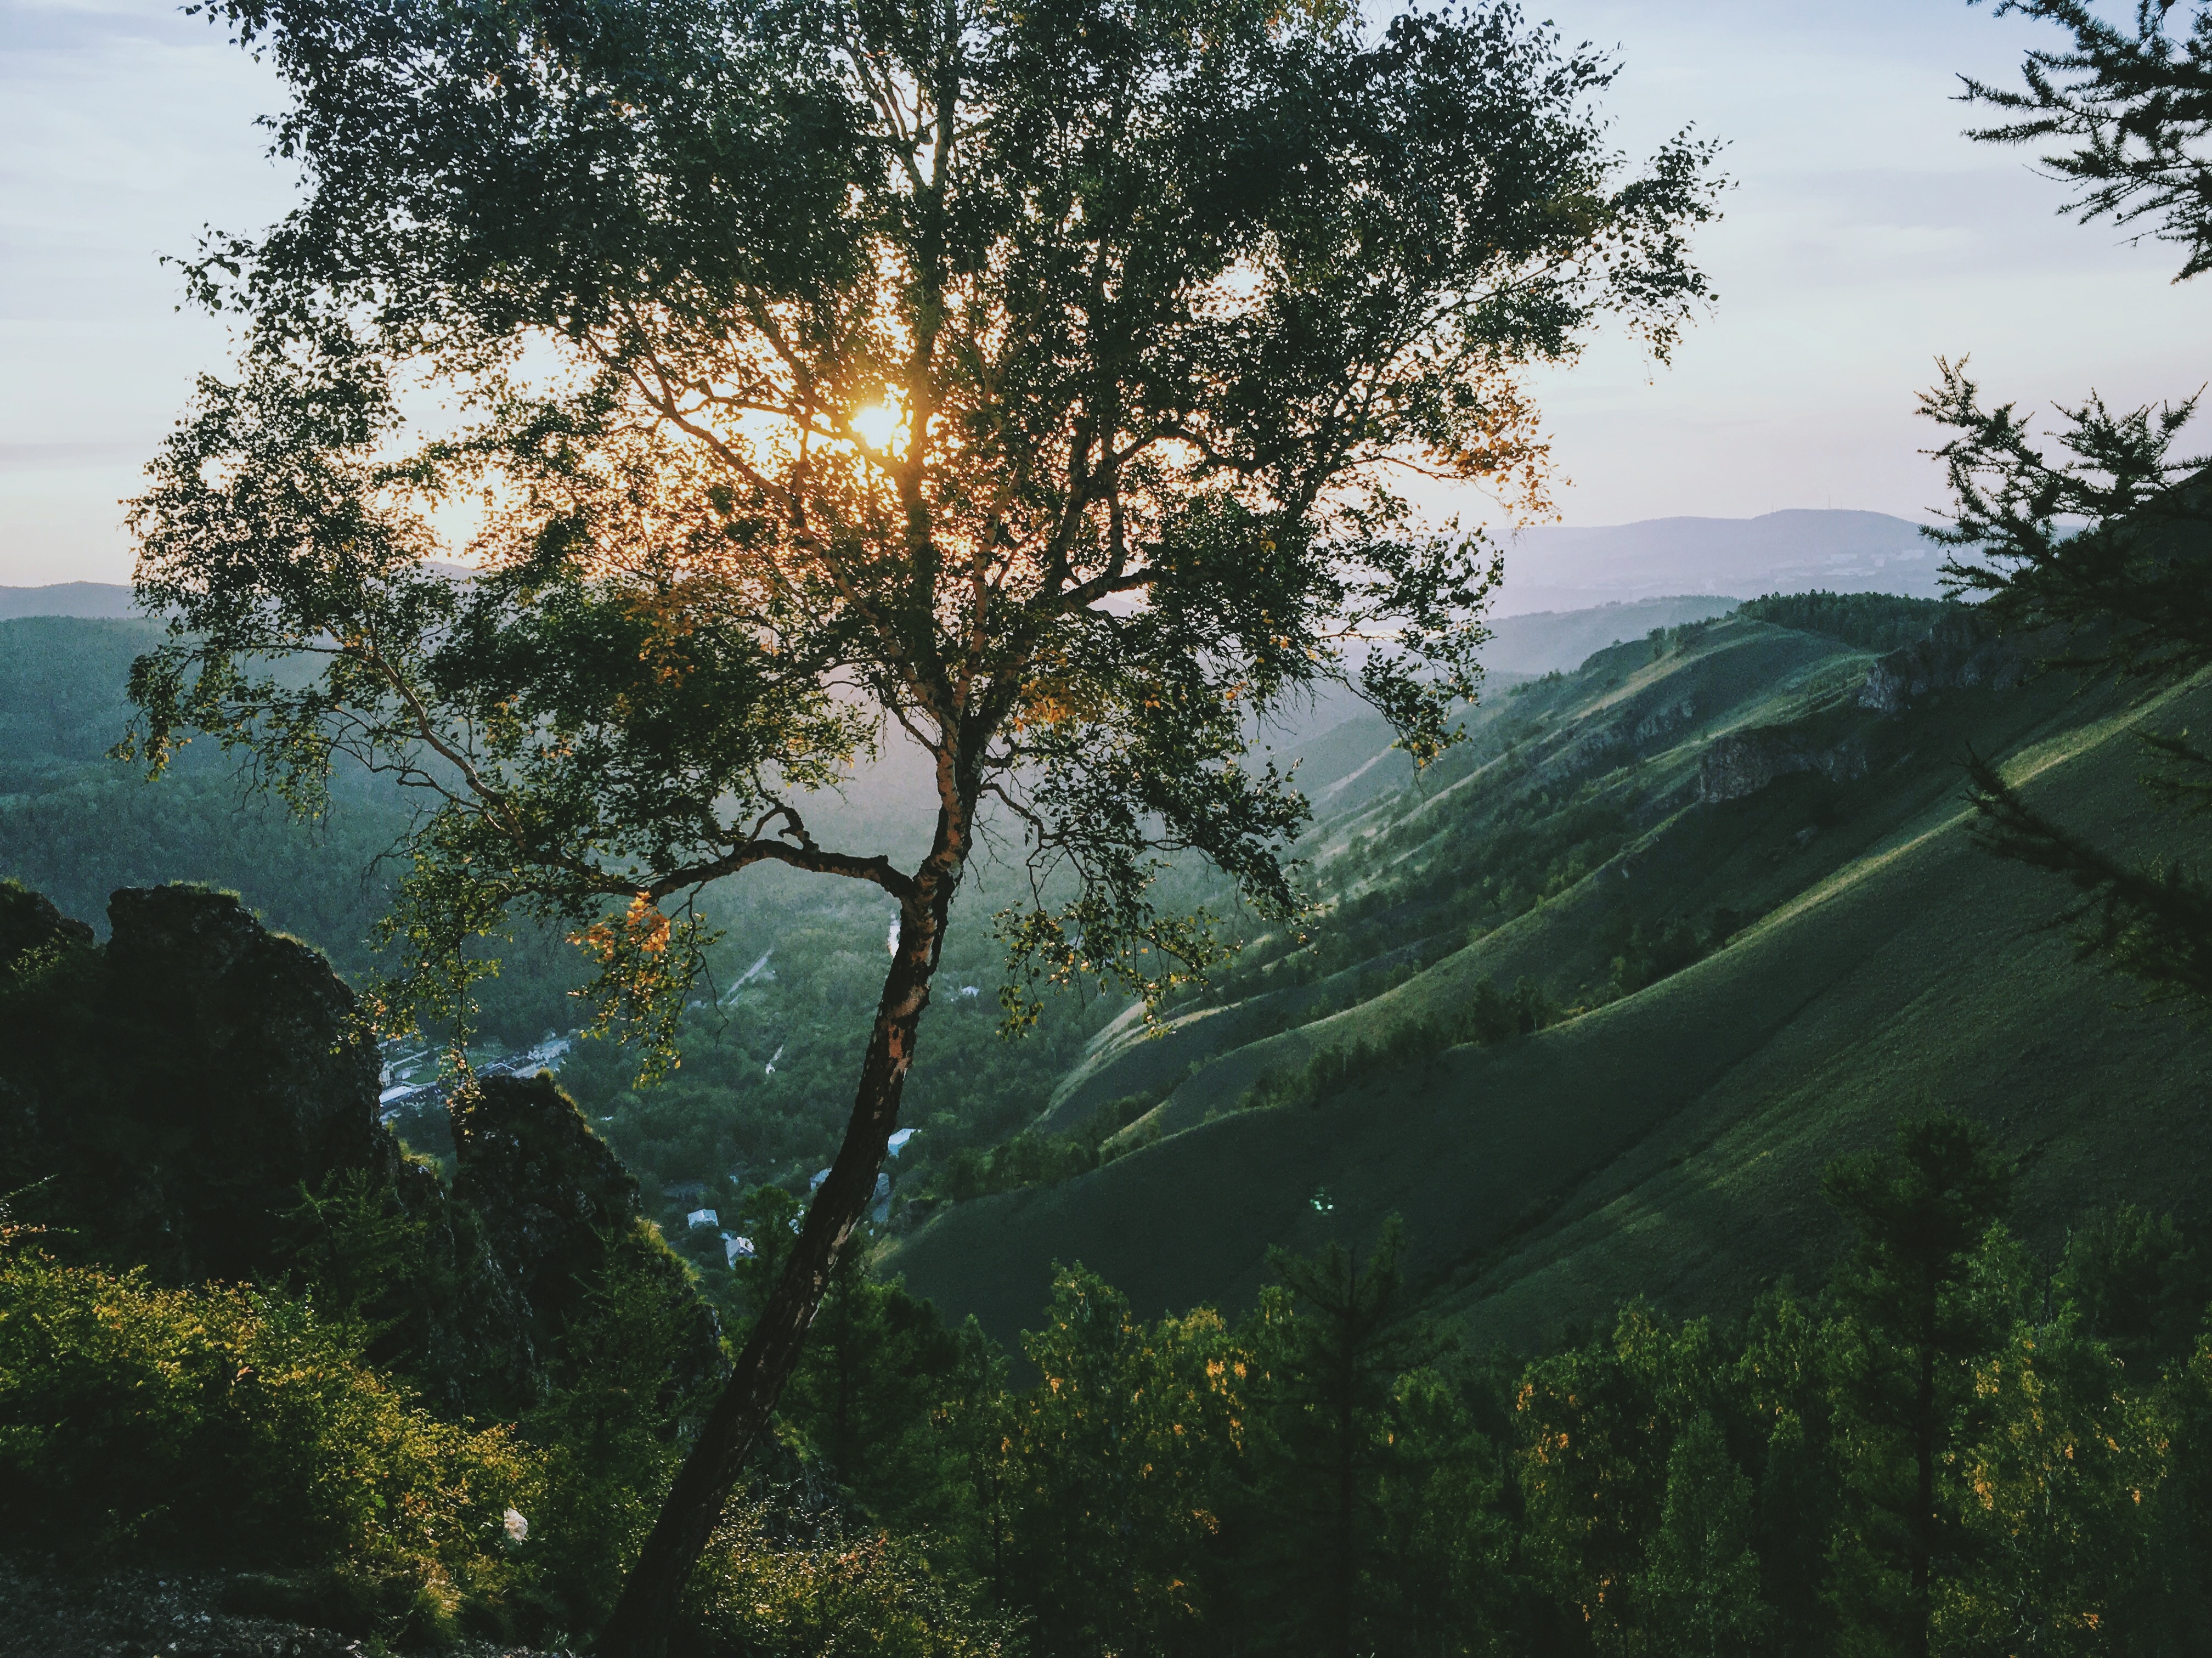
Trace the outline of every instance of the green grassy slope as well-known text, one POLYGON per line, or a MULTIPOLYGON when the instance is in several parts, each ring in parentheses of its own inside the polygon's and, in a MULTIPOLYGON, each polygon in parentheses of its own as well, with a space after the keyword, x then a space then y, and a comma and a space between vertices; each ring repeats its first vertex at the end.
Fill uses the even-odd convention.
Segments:
MULTIPOLYGON (((1556 740, 1516 746, 1529 776, 1571 768, 1623 714, 1695 704, 1680 725, 1582 774, 1576 793, 1645 803, 1618 853, 1540 906, 1432 956, 1425 970, 1316 1024, 1256 1036, 1271 1011, 1249 1004, 1196 1012, 1160 1042, 1103 1037, 1059 1108, 1181 1078, 1153 1121, 1166 1138, 1076 1181, 956 1207, 899 1244, 888 1263, 956 1314, 974 1311, 1001 1335, 1034 1320, 1054 1260, 1083 1260, 1152 1309, 1248 1299, 1265 1279, 1267 1247, 1367 1237, 1388 1212, 1406 1216, 1416 1270, 1443 1309, 1477 1339, 1541 1340, 1641 1292, 1678 1309, 1727 1306, 1778 1275, 1818 1276, 1836 1239, 1816 1187, 1829 1157, 1883 1138, 1898 1111, 1936 1104, 1986 1120, 2024 1159, 2021 1216, 2030 1232, 2053 1232, 2083 1206, 2123 1199, 2192 1212, 2211 1153, 2212 1039, 2074 960, 2065 938, 2041 928, 2063 895, 1971 847, 1960 811, 1955 762, 1966 744, 2008 756, 2035 799, 2119 841, 2148 834, 2126 726, 2144 714, 2047 679, 2019 690, 1948 689, 1885 718, 1838 693, 1870 659, 1807 641, 1795 656, 1734 623, 1669 661, 1603 663, 1552 689, 1556 740), (1593 993, 1623 915, 1691 915, 1725 902, 1763 918, 1696 966, 1536 1035, 1362 1078, 1315 1106, 1237 1112, 1237 1097, 1263 1066, 1462 1003, 1478 976, 1548 975, 1565 999, 1593 993), (1794 731, 1864 753, 1863 777, 1800 774, 1721 805, 1695 799, 1698 758, 1711 738, 1795 717, 1794 731)), ((1341 846, 1368 834, 1383 864, 1411 862, 1432 892, 1447 885, 1450 855, 1497 844, 1466 829, 1499 793, 1497 755, 1472 756, 1457 810, 1448 780, 1374 835, 1354 821, 1322 826, 1341 846)), ((2177 726, 2212 714, 2212 689, 2180 692, 2156 717, 2177 726)), ((1401 900, 1400 950, 1424 928, 1420 902, 1401 900)), ((1327 982, 1262 997, 1316 997, 1327 982)))
MULTIPOLYGON (((1717 815, 1685 810, 1698 791, 1701 756, 1713 738, 1803 716, 1813 703, 1856 689, 1872 657, 1828 640, 1747 621, 1707 629, 1659 655, 1645 640, 1592 656, 1579 674, 1528 686, 1484 709, 1473 739, 1418 785, 1321 819, 1310 839, 1321 884, 1382 905, 1352 932, 1369 941, 1322 984, 1266 987, 1289 975, 1270 969, 1255 994, 1176 1017, 1163 1036, 1148 1036, 1130 1019, 1112 1029, 1056 1091, 1042 1126, 1063 1133, 1106 1102, 1132 1095, 1170 1096, 1147 1128, 1177 1130, 1232 1106, 1264 1070, 1297 1064, 1315 1050, 1462 1004, 1479 978, 1538 977, 1568 1002, 1587 999, 1611 963, 1610 933, 1620 925, 1731 906, 1762 910, 1834 863, 1849 835, 1803 858, 1791 836, 1812 817, 1840 815, 1816 779, 1789 778, 1753 806, 1733 805, 1717 815), (1580 815, 1601 825, 1596 850, 1569 855, 1554 881, 1566 890, 1541 910, 1507 922, 1463 895, 1530 832, 1580 815), (1745 834, 1744 812, 1778 833, 1790 854, 1777 869, 1739 870, 1726 853, 1745 834), (1373 982, 1442 958, 1442 964, 1399 991, 1373 982), (1611 866, 1584 884, 1576 858, 1611 866), (1470 950, 1460 949, 1471 924, 1485 934, 1470 950)), ((1341 905, 1318 923, 1340 950, 1346 929, 1341 905)), ((1510 912, 1535 896, 1524 875, 1500 901, 1510 912)), ((1886 818, 1859 807, 1850 813, 1860 838, 1886 818)), ((2033 715, 2014 698, 1996 712, 2010 725, 2033 715)), ((1911 781, 1949 788, 1951 776, 1910 769, 1911 781)), ((1896 794, 1880 784, 1860 795, 1896 794)), ((1929 720, 1910 722, 1918 741, 1929 720)))

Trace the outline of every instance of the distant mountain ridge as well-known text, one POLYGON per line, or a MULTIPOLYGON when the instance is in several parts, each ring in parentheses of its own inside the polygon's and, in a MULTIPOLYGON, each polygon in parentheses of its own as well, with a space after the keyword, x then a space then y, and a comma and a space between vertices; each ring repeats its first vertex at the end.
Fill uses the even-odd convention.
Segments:
POLYGON ((1757 595, 1820 588, 1938 598, 1942 554, 1915 522, 1880 513, 1850 510, 1790 509, 1746 519, 1690 517, 1662 518, 1612 526, 1540 525, 1523 529, 1506 543, 1507 580, 1496 611, 1502 616, 1546 610, 1564 610, 1686 593, 1757 595))
MULTIPOLYGON (((1878 512, 1791 508, 1747 519, 1669 517, 1605 526, 1540 525, 1524 529, 1506 541, 1507 581, 1492 614, 1503 617, 1547 610, 1564 611, 1688 595, 1748 597, 1818 588, 1937 597, 1942 553, 1912 521, 1878 512)), ((29 616, 123 616, 134 614, 130 587, 118 584, 75 582, 40 587, 0 587, 0 619, 29 616)))
POLYGON ((0 620, 36 616, 62 616, 99 619, 121 618, 137 614, 131 588, 126 585, 91 582, 70 582, 41 586, 0 586, 0 620))

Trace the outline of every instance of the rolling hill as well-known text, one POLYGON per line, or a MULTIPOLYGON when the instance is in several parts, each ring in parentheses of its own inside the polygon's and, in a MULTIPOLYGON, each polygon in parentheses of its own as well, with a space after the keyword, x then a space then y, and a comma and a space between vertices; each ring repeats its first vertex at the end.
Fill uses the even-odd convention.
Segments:
POLYGON ((2130 727, 2145 720, 2185 726, 2212 714, 2212 686, 2192 683, 2148 705, 2040 673, 1954 615, 1925 643, 1886 655, 1746 616, 1600 652, 1576 673, 1519 688, 1485 709, 1474 738, 1425 779, 1349 803, 1316 825, 1308 847, 1333 917, 1303 949, 1282 940, 1150 1038, 1127 1020, 1103 1032, 1056 1090, 1039 1127, 1061 1133, 1114 1104, 1127 1153, 1077 1179, 954 1206, 891 1248, 884 1263, 957 1315, 972 1311, 1002 1338, 1036 1321, 1053 1262, 1079 1260, 1128 1291, 1140 1309, 1247 1303, 1267 1278, 1267 1248, 1366 1239, 1391 1212, 1407 1219, 1411 1266, 1435 1306, 1476 1344, 1556 1339, 1639 1293, 1677 1312, 1735 1309, 1762 1283, 1821 1275, 1839 1238, 1817 1191, 1827 1160, 1885 1139, 1898 1113, 1940 1105, 1985 1121, 2021 1161, 2021 1224, 2046 1242, 2085 1207, 2124 1199, 2206 1220, 2202 1171, 2212 1164, 2212 1037, 2075 960, 2068 938, 2047 926, 2063 894, 1970 844, 1957 764, 1968 748, 2001 757, 2033 799, 2110 839, 2154 852, 2130 727), (1528 978, 1574 1014, 1546 1029, 1485 1047, 1453 1042, 1480 984, 1528 978), (1688 939, 1689 964, 1640 984, 1654 941, 1688 939))

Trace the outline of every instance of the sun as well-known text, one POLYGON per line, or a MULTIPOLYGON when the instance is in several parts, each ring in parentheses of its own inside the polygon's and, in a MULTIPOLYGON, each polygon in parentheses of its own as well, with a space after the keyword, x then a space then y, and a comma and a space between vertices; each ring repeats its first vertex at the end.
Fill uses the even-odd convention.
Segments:
POLYGON ((881 403, 859 410, 850 418, 850 426, 854 432, 873 449, 881 450, 895 448, 901 433, 902 417, 899 410, 881 403))

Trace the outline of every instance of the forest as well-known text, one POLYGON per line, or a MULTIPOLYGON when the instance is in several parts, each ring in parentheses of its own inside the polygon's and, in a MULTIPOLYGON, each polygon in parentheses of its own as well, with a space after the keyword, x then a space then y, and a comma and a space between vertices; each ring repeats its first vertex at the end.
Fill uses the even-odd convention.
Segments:
MULTIPOLYGON (((2212 1416, 2206 1260, 2170 1222, 2130 1207, 2086 1216, 2056 1260, 2027 1250, 2005 1225, 2010 1169, 1971 1124, 1931 1116, 1900 1122, 1891 1147, 1831 1164, 1823 1187, 1852 1242, 1825 1287, 1778 1286, 1725 1315, 1674 1320, 1639 1301, 1539 1358, 1457 1345, 1408 1294, 1395 1225, 1365 1254, 1275 1254, 1271 1286, 1237 1319, 1204 1307, 1152 1321, 1079 1266, 1056 1274, 1046 1320, 1011 1353, 856 1266, 840 1273, 781 1406, 780 1432, 686 1595, 688 1650, 838 1651, 842 1629, 907 1653, 2192 1651, 2212 1569, 2202 1441, 2212 1416)), ((227 1603, 410 1642, 552 1637, 605 1616, 617 1558, 678 1453, 674 1424, 698 1402, 666 1391, 670 1316, 648 1274, 617 1257, 565 1331, 559 1385, 510 1426, 441 1420, 410 1396, 420 1357, 377 1316, 404 1280, 405 1224, 337 1201, 321 1206, 307 1294, 159 1288, 138 1273, 60 1264, 21 1225, 5 1241, 4 1400, 12 1421, 68 1423, 70 1431, 11 1435, 4 1470, 11 1541, 92 1556, 124 1547, 204 1564, 246 1564, 227 1603)), ((776 1261, 744 1263, 742 1304, 763 1302, 776 1261)))

